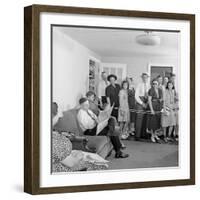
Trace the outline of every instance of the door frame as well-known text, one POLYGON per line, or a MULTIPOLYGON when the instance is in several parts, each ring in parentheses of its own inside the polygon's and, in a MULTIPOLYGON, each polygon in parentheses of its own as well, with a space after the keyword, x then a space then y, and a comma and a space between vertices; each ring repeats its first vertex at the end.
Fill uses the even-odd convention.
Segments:
POLYGON ((148 63, 147 69, 148 68, 147 70, 150 77, 151 75, 151 68, 152 66, 155 67, 153 66, 158 67, 172 67, 172 73, 175 73, 176 75, 176 69, 174 65, 174 64, 167 63, 163 64, 162 62, 162 64, 158 63, 148 63))
MULTIPOLYGON (((103 70, 102 69, 103 67, 102 66, 103 64, 108 65, 110 65, 112 68, 113 65, 117 66, 121 66, 123 69, 123 71, 122 78, 126 78, 127 74, 127 64, 125 63, 120 63, 112 62, 114 63, 110 62, 101 62, 100 65, 100 75, 103 70)), ((118 68, 120 67, 115 67, 118 68)))
MULTIPOLYGON (((97 83, 99 80, 99 76, 100 68, 101 60, 98 58, 94 56, 90 55, 88 59, 88 64, 90 61, 91 60, 92 60, 96 63, 98 63, 98 70, 97 68, 98 72, 97 83)), ((88 74, 87 87, 87 91, 85 92, 89 91, 89 76, 88 74)))

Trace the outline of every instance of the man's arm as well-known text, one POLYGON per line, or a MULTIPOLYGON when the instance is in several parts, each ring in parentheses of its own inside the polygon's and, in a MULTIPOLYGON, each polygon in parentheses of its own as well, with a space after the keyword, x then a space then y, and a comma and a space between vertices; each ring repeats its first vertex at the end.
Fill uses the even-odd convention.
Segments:
POLYGON ((155 115, 153 114, 155 114, 152 104, 152 96, 148 96, 148 101, 151 112, 151 114, 155 115))
POLYGON ((53 125, 53 127, 56 125, 60 117, 57 115, 55 116, 54 116, 52 121, 53 125))

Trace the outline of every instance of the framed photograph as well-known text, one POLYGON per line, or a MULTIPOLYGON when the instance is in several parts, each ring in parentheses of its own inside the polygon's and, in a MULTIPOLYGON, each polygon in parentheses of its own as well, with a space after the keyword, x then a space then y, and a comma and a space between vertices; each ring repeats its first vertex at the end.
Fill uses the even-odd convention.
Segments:
POLYGON ((37 5, 31 5, 24 9, 24 138, 24 191, 31 194, 57 193, 139 188, 168 186, 187 185, 195 184, 195 16, 191 14, 106 9, 37 5))

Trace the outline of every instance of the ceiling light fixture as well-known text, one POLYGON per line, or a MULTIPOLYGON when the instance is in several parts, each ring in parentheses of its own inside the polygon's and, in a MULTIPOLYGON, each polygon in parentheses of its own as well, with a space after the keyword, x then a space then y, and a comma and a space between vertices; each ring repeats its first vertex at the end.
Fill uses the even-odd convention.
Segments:
POLYGON ((151 46, 161 45, 160 44, 160 40, 161 40, 159 36, 155 34, 152 33, 152 31, 145 31, 145 34, 140 35, 136 36, 136 42, 142 45, 151 46))

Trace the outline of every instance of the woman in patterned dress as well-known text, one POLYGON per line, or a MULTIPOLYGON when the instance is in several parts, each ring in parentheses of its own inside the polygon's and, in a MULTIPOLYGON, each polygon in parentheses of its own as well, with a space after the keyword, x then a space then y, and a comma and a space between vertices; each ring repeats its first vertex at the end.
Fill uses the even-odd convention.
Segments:
POLYGON ((173 127, 174 126, 176 125, 176 113, 175 113, 177 105, 176 107, 175 97, 176 97, 174 86, 172 81, 168 81, 165 92, 164 97, 164 111, 162 117, 162 126, 164 129, 164 139, 166 142, 171 139, 170 138, 172 133, 173 127), (169 137, 166 137, 166 130, 169 126, 169 137))
POLYGON ((129 111, 128 98, 128 90, 129 86, 128 81, 123 81, 122 84, 121 89, 119 93, 119 107, 118 120, 120 124, 120 129, 122 134, 121 137, 123 139, 127 139, 129 135, 128 132, 128 126, 130 115, 129 111))

